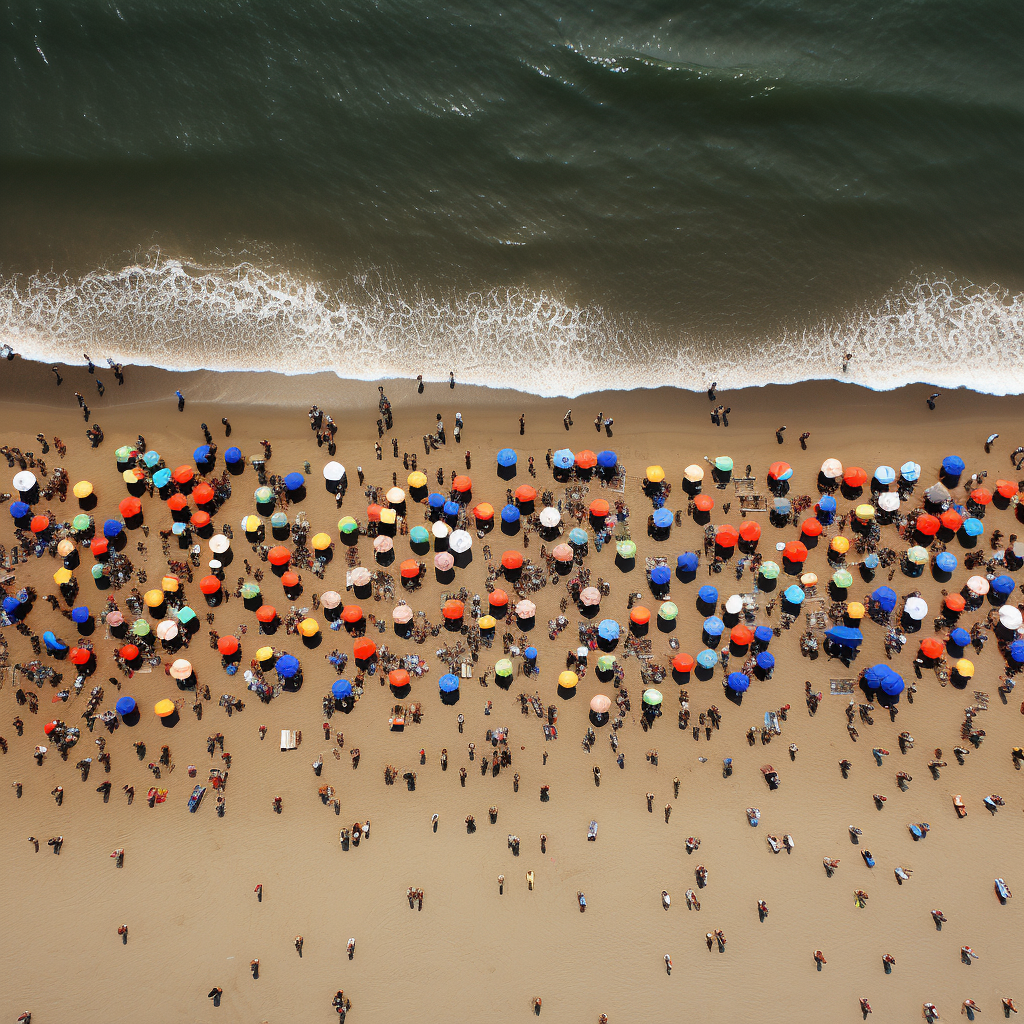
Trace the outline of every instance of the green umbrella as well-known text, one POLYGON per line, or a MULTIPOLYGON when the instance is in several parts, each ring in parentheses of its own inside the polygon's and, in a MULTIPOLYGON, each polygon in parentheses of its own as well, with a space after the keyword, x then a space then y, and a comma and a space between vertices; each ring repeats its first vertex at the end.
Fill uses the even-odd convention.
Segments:
POLYGON ((603 672, 609 672, 613 670, 615 663, 615 656, 608 654, 603 654, 597 660, 597 669, 603 672))
POLYGON ((135 636, 140 637, 148 636, 151 632, 149 624, 145 620, 139 619, 132 624, 132 632, 135 636))
POLYGON ((836 587, 843 589, 849 588, 853 583, 853 578, 851 573, 845 569, 841 569, 834 573, 832 577, 832 581, 836 587))
POLYGON ((721 472, 732 472, 734 464, 732 458, 727 456, 718 456, 715 460, 715 468, 721 472))
POLYGON ((678 614, 678 608, 676 604, 672 602, 664 602, 658 610, 658 614, 659 618, 668 621, 674 620, 678 614))
POLYGON ((343 517, 338 524, 339 531, 343 534, 349 534, 358 531, 358 523, 351 517, 343 517))
POLYGON ((617 555, 625 559, 630 559, 635 557, 636 553, 636 544, 630 540, 624 540, 618 542, 616 546, 617 555))
POLYGON ((84 513, 79 513, 72 519, 72 526, 76 532, 83 532, 89 529, 92 524, 92 520, 91 517, 84 513))
POLYGON ((650 706, 657 706, 661 705, 663 698, 662 694, 659 690, 651 688, 644 691, 643 696, 643 703, 650 706))
POLYGON ((508 659, 500 659, 495 666, 495 671, 497 675, 504 676, 510 676, 513 672, 513 663, 508 659))
POLYGON ((97 563, 92 566, 91 571, 92 575, 95 580, 100 580, 103 576, 103 566, 99 563, 97 563))
POLYGON ((260 594, 260 589, 259 585, 253 582, 245 582, 240 589, 240 593, 243 599, 250 600, 254 598, 260 594))
POLYGON ((767 580, 777 579, 780 573, 780 567, 773 561, 764 561, 760 568, 760 575, 767 580))
POLYGON ((257 504, 264 504, 273 500, 274 493, 269 486, 261 486, 255 490, 254 497, 257 504))
POLYGON ((195 611, 188 606, 184 606, 175 613, 179 623, 185 624, 195 619, 196 615, 195 611))
POLYGON ((271 515, 270 520, 271 526, 276 529, 282 528, 288 525, 288 517, 286 513, 282 511, 277 511, 271 515))
POLYGON ((922 565, 928 561, 928 555, 926 550, 920 546, 912 546, 907 552, 906 558, 911 564, 922 565))
POLYGON ((127 462, 130 458, 133 450, 129 445, 124 445, 115 450, 115 457, 118 462, 127 462))
POLYGON ((429 542, 429 532, 424 526, 415 526, 410 531, 410 542, 413 544, 425 544, 429 542))

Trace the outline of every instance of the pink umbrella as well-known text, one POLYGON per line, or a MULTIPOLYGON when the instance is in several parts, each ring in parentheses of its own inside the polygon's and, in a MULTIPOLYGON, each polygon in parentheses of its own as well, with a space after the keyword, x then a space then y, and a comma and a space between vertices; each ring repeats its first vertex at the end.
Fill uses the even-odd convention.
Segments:
POLYGON ((515 613, 518 618, 523 619, 528 619, 533 618, 536 614, 536 605, 532 602, 528 600, 522 600, 515 606, 515 613))
POLYGON ((450 571, 454 566, 454 556, 449 552, 443 551, 436 554, 434 558, 434 564, 436 569, 442 572, 450 571))
POLYGON ((401 604, 394 608, 392 613, 393 621, 400 624, 404 624, 410 622, 413 617, 413 611, 409 605, 401 604))
POLYGON ((595 607, 599 605, 601 600, 601 594, 597 587, 590 586, 583 589, 579 599, 582 605, 590 607, 595 607))
POLYGON ((155 632, 158 638, 163 641, 168 641, 173 639, 178 636, 178 624, 172 620, 163 620, 158 624, 155 632))
POLYGON ((564 562, 571 561, 574 557, 572 549, 566 544, 559 544, 553 549, 552 554, 557 561, 564 562))
POLYGON ((106 625, 116 627, 122 625, 124 622, 123 614, 118 610, 114 610, 107 614, 106 619, 106 625))
POLYGON ((611 707, 612 703, 608 696, 601 694, 597 694, 592 699, 590 703, 591 710, 600 715, 608 713, 611 707))
POLYGON ((179 680, 183 680, 189 678, 193 671, 191 663, 184 659, 177 659, 171 666, 169 671, 172 678, 179 680))
POLYGON ((391 538, 387 536, 382 535, 375 538, 373 544, 374 550, 378 553, 385 553, 393 550, 393 542, 391 538))
POLYGON ((352 570, 350 578, 352 586, 360 587, 369 585, 371 582, 371 574, 369 570, 364 567, 360 566, 352 570))
POLYGON ((986 578, 976 575, 969 578, 967 582, 968 589, 975 595, 982 596, 988 593, 990 589, 990 584, 986 578))
POLYGON ((341 595, 335 591, 327 591, 322 595, 320 600, 323 607, 329 609, 334 609, 340 606, 342 601, 341 595))

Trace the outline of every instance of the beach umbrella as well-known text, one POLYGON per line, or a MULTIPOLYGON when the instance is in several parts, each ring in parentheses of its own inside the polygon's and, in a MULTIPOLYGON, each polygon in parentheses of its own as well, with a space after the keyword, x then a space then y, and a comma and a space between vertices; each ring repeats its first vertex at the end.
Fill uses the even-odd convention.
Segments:
POLYGON ((259 585, 253 582, 247 582, 242 584, 239 592, 244 600, 251 600, 261 593, 259 585))
POLYGON ((389 507, 381 508, 379 515, 380 522, 386 525, 394 525, 397 520, 397 513, 395 508, 389 507))
POLYGON ((732 458, 728 456, 719 456, 715 458, 714 463, 716 470, 722 473, 731 473, 734 467, 734 463, 732 458))
POLYGON ((564 689, 574 689, 578 683, 578 678, 577 673, 567 670, 560 673, 558 679, 558 686, 564 689))
MULTIPOLYGON (((53 575, 54 582, 59 586, 63 586, 71 581, 74 577, 72 571, 64 567, 56 571, 53 575)), ((95 569, 100 568, 102 576, 102 567, 94 566, 93 576, 97 578, 95 569)))
POLYGON ((636 544, 631 540, 623 540, 616 543, 616 552, 619 557, 626 560, 634 558, 636 554, 636 544))
POLYGON ((691 573, 696 571, 698 567, 699 561, 697 554, 693 552, 685 552, 677 557, 677 570, 682 573, 691 573))
POLYGON ((438 683, 440 692, 445 693, 456 692, 459 688, 459 679, 455 674, 448 673, 441 676, 438 683))
POLYGON ((935 536, 941 527, 941 522, 938 517, 925 513, 918 516, 915 525, 915 529, 923 536, 935 536))
POLYGON ((137 645, 128 643, 119 648, 118 655, 127 662, 132 662, 139 657, 140 650, 137 645))
POLYGON ((86 606, 75 606, 71 612, 71 620, 75 623, 80 625, 88 622, 91 616, 90 609, 86 606))
MULTIPOLYGON (((331 546, 331 539, 328 533, 320 532, 313 536, 310 542, 313 549, 319 552, 328 550, 331 546)), ((422 530, 425 535, 426 531, 421 527, 414 527, 410 535, 418 530, 422 530)))
MULTIPOLYGON (((703 481, 705 474, 704 468, 696 464, 691 464, 684 469, 683 474, 684 480, 690 483, 699 483, 703 481)), ((652 467, 649 467, 648 472, 649 472, 652 467)), ((654 467, 660 470, 660 467, 654 467)))
POLYGON ((291 554, 288 549, 282 546, 274 546, 268 553, 268 561, 275 566, 285 566, 290 562, 291 554))
POLYGON ((858 648, 864 639, 863 635, 860 629, 851 627, 841 626, 836 626, 825 631, 825 636, 837 645, 852 649, 858 648))
POLYGON ((868 476, 866 471, 860 467, 847 467, 843 473, 843 480, 846 487, 850 489, 856 489, 861 487, 867 482, 868 476))
POLYGON ((300 664, 297 658, 288 654, 280 656, 274 667, 280 679, 291 679, 297 676, 300 670, 300 664))
POLYGON ((525 599, 518 602, 515 607, 515 614, 519 619, 526 620, 534 618, 536 614, 536 605, 531 601, 525 599))
POLYGON ((188 505, 187 498, 179 493, 171 495, 166 502, 168 508, 173 512, 179 512, 185 510, 188 505))
POLYGON ((175 616, 180 624, 185 625, 197 618, 195 611, 190 606, 184 606, 175 612, 175 616))
POLYGON ((660 607, 658 611, 658 617, 664 621, 674 621, 678 614, 678 608, 676 604, 667 600, 660 607))
POLYGON ((410 473, 407 478, 407 485, 412 490, 421 490, 427 488, 427 476, 422 472, 417 470, 410 473))
POLYGON ((928 637, 921 641, 920 648, 921 652, 925 657, 933 660, 941 657, 943 650, 943 645, 941 641, 934 637, 928 637))
POLYGON ((1015 632, 1021 629, 1024 619, 1019 609, 1013 606, 1005 605, 999 609, 998 615, 1000 624, 1006 631, 1015 632))
POLYGON ((881 510, 888 513, 894 513, 900 508, 900 498, 898 492, 887 492, 889 491, 878 494, 878 505, 881 510))
POLYGON ((1009 650, 1010 656, 1015 663, 1020 664, 1024 664, 1024 640, 1017 640, 1011 644, 1009 650))
POLYGON ((896 472, 894 468, 886 465, 876 467, 874 478, 878 483, 884 486, 888 486, 895 482, 896 478, 896 472))
POLYGON ((824 529, 820 521, 816 518, 806 518, 801 525, 801 533, 808 537, 816 537, 821 535, 824 529))
POLYGON ((860 522, 865 524, 870 522, 875 518, 876 512, 874 506, 867 503, 863 503, 856 506, 854 513, 855 516, 860 522))
POLYGON ((443 510, 446 503, 446 500, 442 494, 435 492, 428 495, 427 502, 428 505, 432 510, 437 511, 443 510))
POLYGON ((871 688, 879 688, 884 680, 891 674, 893 674, 893 670, 883 663, 879 663, 871 666, 864 670, 863 677, 865 684, 871 688))
POLYGON ((161 641, 168 642, 176 638, 179 633, 178 623, 172 619, 162 620, 158 625, 155 632, 157 636, 161 641))
POLYGON ((715 503, 713 497, 707 494, 699 494, 694 499, 694 506, 699 512, 706 513, 710 512, 714 507, 715 503))
POLYGON ((665 586, 669 584, 671 580, 671 571, 667 566, 657 565, 651 569, 651 583, 655 586, 665 586))
POLYGON ((401 488, 394 486, 387 491, 386 499, 391 506, 401 505, 405 501, 406 497, 405 491, 401 488))
POLYGON ((961 627, 957 627, 950 632, 949 641, 952 645, 961 648, 965 648, 969 646, 971 641, 970 634, 967 630, 961 627))
POLYGON ((124 529, 124 525, 117 520, 109 519, 103 523, 103 535, 109 540, 115 539, 120 536, 124 529))
POLYGON ((508 570, 520 569, 523 564, 523 557, 521 552, 510 550, 503 553, 501 561, 504 568, 508 570))
POLYGON ((601 595, 600 590, 596 587, 590 586, 582 590, 579 597, 580 604, 587 607, 595 607, 599 606, 601 599, 601 595))
POLYGON ((517 454, 512 448, 504 448, 499 450, 496 456, 496 460, 498 465, 504 468, 509 468, 517 464, 517 454))
POLYGON ((830 550, 838 554, 844 554, 849 550, 850 544, 849 540, 845 537, 840 535, 833 538, 830 543, 830 550))
POLYGON ((261 664, 272 660, 275 656, 273 648, 269 646, 264 646, 256 650, 256 658, 261 664))
POLYGON ((739 693, 745 692, 749 689, 750 683, 749 677, 745 674, 737 672, 729 673, 726 686, 734 692, 739 693))
POLYGON ((972 491, 969 497, 970 501, 977 505, 982 506, 990 504, 993 498, 992 492, 983 487, 979 487, 972 491))
POLYGON ((784 592, 783 597, 790 604, 799 606, 803 602, 805 595, 804 591, 799 587, 794 584, 787 588, 784 592))
POLYGON ((984 533, 984 526, 980 519, 971 517, 964 520, 961 529, 966 536, 972 538, 980 536, 984 533))
POLYGON ((730 635, 730 642, 738 647, 745 647, 750 645, 753 640, 754 636, 753 632, 745 625, 739 624, 732 629, 730 635))
POLYGON ((780 482, 790 480, 794 474, 792 468, 787 462, 779 461, 771 464, 768 472, 769 478, 780 482))
MULTIPOLYGON (((22 519, 30 513, 31 507, 27 503, 20 501, 13 501, 9 508, 10 515, 16 520, 22 519)), ((76 516, 73 525, 76 530, 82 530, 87 529, 91 521, 87 515, 80 514, 76 516), (76 524, 83 520, 85 521, 85 525, 80 526, 76 524)))
POLYGON ((1014 580, 1009 575, 1001 575, 993 578, 990 582, 990 589, 997 594, 1005 597, 1013 593, 1015 586, 1014 580))
POLYGON ((714 668, 718 661, 718 656, 716 652, 710 649, 704 649, 697 655, 696 662, 701 668, 709 670, 714 668))
POLYGON ((537 494, 536 489, 526 483, 518 487, 514 493, 515 500, 519 505, 535 502, 537 494))
POLYGON ((193 672, 193 668, 190 662, 185 659, 177 659, 172 664, 169 671, 172 678, 179 680, 184 680, 189 678, 193 672))
POLYGON ((958 478, 963 472, 965 468, 965 462, 960 456, 952 455, 944 458, 942 462, 942 472, 947 476, 953 478, 958 478))
POLYGON ((394 544, 391 537, 384 535, 380 535, 374 538, 373 545, 374 551, 379 554, 384 554, 393 550, 394 544))
POLYGON ((911 564, 916 565, 924 565, 928 560, 928 555, 926 550, 922 547, 915 545, 906 552, 907 561, 911 564))
POLYGON ((730 615, 737 616, 742 611, 743 605, 743 600, 741 596, 737 594, 733 594, 728 597, 725 603, 725 612, 730 615))
POLYGON ((436 569, 441 572, 447 572, 452 570, 455 563, 454 557, 450 552, 445 551, 436 553, 434 559, 434 564, 436 569))
POLYGON ((200 505, 213 503, 215 496, 214 489, 207 482, 202 482, 193 489, 192 496, 196 503, 200 505))
POLYGON ((597 660, 597 669, 601 672, 611 672, 614 668, 616 660, 614 656, 606 653, 599 656, 597 660))
POLYGON ((806 546, 802 543, 798 541, 790 541, 785 546, 783 552, 784 558, 789 561, 795 563, 801 563, 806 560, 808 553, 806 546))
POLYGON ((443 507, 443 511, 444 515, 450 518, 455 518, 458 516, 460 509, 460 505, 454 501, 446 501, 443 507))
POLYGON ((217 645, 218 652, 224 657, 230 657, 239 651, 239 641, 234 635, 227 635, 218 638, 217 645))
POLYGON ((31 471, 23 470, 14 475, 12 483, 15 489, 22 495, 31 492, 37 483, 37 478, 31 471))
MULTIPOLYGON (((47 630, 43 634, 43 642, 48 652, 57 654, 62 653, 68 650, 67 645, 57 638, 52 631, 47 630)), ((15 599, 11 599, 16 605, 17 603, 15 599)))
POLYGON ((838 479, 842 477, 843 473, 843 467, 840 461, 834 458, 829 458, 824 461, 820 470, 821 474, 827 479, 838 479))
POLYGON ((975 671, 975 667, 973 663, 967 659, 960 659, 955 664, 954 669, 957 674, 963 678, 968 679, 974 676, 975 671))
POLYGON ((283 573, 281 577, 281 583, 284 589, 288 590, 296 588, 300 585, 300 577, 294 572, 289 570, 283 573))
POLYGON ((473 513, 475 519, 484 522, 488 522, 492 520, 494 516, 494 508, 490 503, 482 502, 475 506, 473 513))
POLYGON ((259 622, 265 624, 271 624, 277 617, 277 612, 274 606, 267 604, 263 604, 256 610, 256 617, 259 622))
POLYGON ((716 616, 710 616, 703 621, 703 631, 709 636, 715 637, 720 636, 723 632, 725 627, 723 621, 716 616))
POLYGON ((832 577, 832 582, 837 588, 844 589, 848 589, 853 583, 853 578, 850 572, 844 568, 834 573, 832 577))
POLYGON ((597 694, 591 699, 590 706, 591 710, 596 714, 603 715, 608 713, 612 705, 611 699, 607 696, 602 694, 597 694))
POLYGON ((757 666, 761 671, 766 673, 772 671, 775 665, 775 658, 769 651, 764 651, 756 654, 755 662, 757 666))
POLYGON ((597 457, 598 467, 608 470, 613 469, 617 466, 617 455, 614 451, 606 450, 599 453, 597 457))
POLYGON ((196 448, 193 453, 193 459, 197 466, 201 466, 209 460, 211 452, 211 449, 209 445, 204 444, 196 448))
POLYGON ((699 588, 697 596, 697 600, 704 605, 716 606, 718 598, 718 592, 716 588, 710 585, 704 585, 699 588))
POLYGON ((392 614, 393 621, 399 624, 407 624, 413 619, 413 611, 408 605, 400 604, 393 609, 392 614))
POLYGON ((344 605, 342 612, 341 617, 344 622, 351 625, 361 622, 365 616, 362 608, 357 604, 344 605))
POLYGON ((254 499, 258 505, 264 505, 274 501, 274 491, 268 486, 259 486, 254 492, 254 499))
POLYGON ((444 604, 442 608, 442 614, 445 619, 450 620, 457 620, 463 618, 464 614, 464 606, 463 602, 455 599, 449 599, 444 604))
POLYGON ((351 696, 353 692, 352 686, 349 680, 338 678, 332 685, 332 695, 335 700, 343 700, 351 696))
POLYGON ((400 574, 403 579, 415 579, 419 576, 421 571, 419 563, 412 559, 402 561, 400 568, 400 574))
POLYGON ((445 540, 453 530, 445 522, 438 520, 432 524, 431 531, 433 537, 437 540, 445 540))
POLYGON ((557 527, 561 519, 561 514, 557 508, 549 506, 541 510, 539 517, 542 526, 549 529, 557 527))
MULTIPOLYGON (((339 482, 345 477, 345 469, 343 465, 336 461, 330 461, 324 467, 322 472, 325 480, 335 484, 339 482)), ((225 453, 225 460, 227 460, 227 453, 225 453)))
POLYGON ((882 681, 880 685, 882 692, 891 697, 896 697, 905 689, 905 683, 901 676, 893 671, 891 671, 882 681))
POLYGON ((161 700, 154 706, 154 711, 158 718, 165 718, 169 717, 175 713, 176 709, 174 702, 166 698, 161 700))
POLYGON ((877 588, 870 596, 873 601, 878 605, 883 612, 888 613, 892 612, 895 607, 897 600, 897 595, 892 589, 886 586, 882 586, 877 588))
POLYGON ((681 674, 686 674, 692 672, 696 661, 689 655, 684 653, 680 653, 673 658, 672 662, 672 666, 675 671, 681 674))
POLYGON ((511 525, 516 523, 521 519, 521 514, 518 508, 514 504, 509 504, 503 507, 501 514, 501 518, 502 522, 511 525))
POLYGON ((761 528, 759 524, 752 520, 748 520, 740 526, 739 533, 739 538, 748 544, 753 544, 757 542, 761 535, 761 528))
POLYGON ((767 626, 758 626, 755 630, 755 639, 761 644, 767 646, 773 638, 774 634, 772 628, 767 626))
MULTIPOLYGON (((651 615, 650 610, 641 605, 635 605, 630 611, 630 622, 637 626, 643 626, 649 623, 651 615)), ((604 637, 604 639, 614 639, 618 636, 617 632, 615 637, 604 637)), ((614 620, 604 620, 608 622, 614 620)))
POLYGON ((72 491, 74 497, 80 500, 87 498, 93 494, 93 485, 90 481, 82 480, 74 484, 72 491))
POLYGON ((409 672, 404 669, 397 669, 390 672, 388 678, 388 683, 393 689, 399 690, 411 685, 411 678, 409 672))
POLYGON ((552 551, 552 555, 556 561, 565 563, 572 561, 574 556, 572 549, 569 545, 563 543, 554 547, 552 551))
POLYGON ((463 553, 469 550, 472 545, 472 537, 466 530, 454 530, 449 537, 449 547, 452 552, 456 554, 463 553))
POLYGON ((126 695, 119 698, 115 705, 115 711, 122 716, 131 714, 136 708, 136 701, 130 696, 126 695))
POLYGON ((1009 500, 1016 496, 1018 492, 1017 484, 1006 480, 998 480, 996 483, 996 492, 1002 499, 1009 500))
POLYGON ((729 549, 734 548, 739 538, 739 531, 734 527, 730 525, 725 525, 718 530, 715 536, 715 542, 717 546, 723 549, 729 549))
POLYGON ((649 483, 654 484, 661 483, 665 477, 664 469, 659 465, 652 465, 647 467, 645 474, 645 478, 649 483))
POLYGON ((900 475, 906 482, 915 482, 919 479, 921 471, 921 466, 913 461, 910 461, 903 464, 900 469, 900 475))
POLYGON ((562 449, 555 452, 552 457, 552 462, 554 467, 561 470, 568 470, 574 465, 575 459, 574 453, 568 449, 562 449))
POLYGON ((866 613, 866 608, 861 602, 849 602, 847 606, 846 617, 850 619, 862 619, 866 613))
POLYGON ((576 454, 575 463, 579 468, 584 470, 593 469, 597 464, 597 456, 593 451, 586 449, 576 454))
POLYGON ((211 521, 211 517, 207 512, 201 511, 193 514, 190 518, 190 523, 192 527, 198 530, 203 529, 209 525, 211 521))
POLYGON ((503 658, 496 662, 495 667, 495 671, 496 675, 504 677, 511 677, 513 674, 514 667, 511 660, 503 658))
POLYGON ((904 606, 904 612, 907 616, 914 621, 922 621, 927 614, 928 610, 927 604, 922 598, 916 597, 908 598, 904 606))
POLYGON ((661 705, 663 700, 663 695, 658 689, 650 688, 644 691, 642 699, 643 703, 650 707, 657 707, 661 705))
POLYGON ((766 561, 761 564, 759 572, 762 577, 767 580, 772 580, 777 579, 780 573, 780 567, 773 561, 766 561))
POLYGON ((576 527, 569 531, 569 540, 570 544, 576 547, 581 547, 587 544, 589 539, 586 531, 579 527, 576 527))
POLYGON ((618 640, 620 634, 620 628, 617 622, 613 619, 603 619, 598 626, 598 634, 601 639, 608 641, 618 640))

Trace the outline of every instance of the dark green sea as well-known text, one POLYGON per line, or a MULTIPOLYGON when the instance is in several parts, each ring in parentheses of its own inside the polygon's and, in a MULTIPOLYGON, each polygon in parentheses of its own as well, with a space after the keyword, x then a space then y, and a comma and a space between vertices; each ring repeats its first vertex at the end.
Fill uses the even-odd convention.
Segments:
POLYGON ((422 373, 553 394, 663 383, 688 388, 838 376, 881 389, 917 380, 997 392, 1024 392, 1024 6, 1009 0, 844 0, 722 0, 712 3, 599 0, 595 3, 249 2, 138 0, 11 0, 0 15, 0 337, 31 359, 81 361, 82 354, 173 367, 324 369, 363 378, 422 373))

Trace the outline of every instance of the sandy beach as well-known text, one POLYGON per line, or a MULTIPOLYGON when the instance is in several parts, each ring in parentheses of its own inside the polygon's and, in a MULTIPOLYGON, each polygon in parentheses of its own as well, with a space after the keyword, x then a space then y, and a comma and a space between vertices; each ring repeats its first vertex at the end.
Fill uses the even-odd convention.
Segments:
MULTIPOLYGON (((957 594, 974 572, 963 565, 969 552, 956 537, 946 543, 959 562, 950 582, 881 567, 872 582, 854 568, 850 602, 884 584, 928 602, 921 630, 889 662, 884 627, 863 619, 864 642, 850 668, 823 653, 812 661, 800 653, 807 609, 830 610, 827 526, 804 570, 817 573, 819 605, 809 601, 790 628, 771 638, 772 678, 754 679, 738 705, 723 692, 724 672, 661 684, 664 714, 642 728, 643 681, 623 639, 615 650, 631 705, 616 733, 622 769, 605 723, 588 753, 589 700, 600 692, 615 698, 613 683, 597 680, 593 650, 573 698, 556 692, 583 616, 570 599, 563 634, 548 638, 573 571, 532 596, 538 674, 495 685, 503 622, 452 706, 441 704, 438 648, 459 638, 444 630, 421 645, 395 635, 390 612, 400 597, 441 625, 442 595, 463 586, 487 608, 487 566, 510 549, 539 562, 541 538, 472 530, 472 562, 443 585, 428 554, 421 588, 404 591, 398 565, 411 555, 408 535, 394 537, 395 601, 358 600, 347 590, 345 546, 339 541, 338 518, 367 525, 366 486, 406 488, 402 453, 415 454, 432 490, 454 470, 472 476, 472 501, 503 509, 507 489, 526 483, 565 498, 545 452, 614 449, 625 472, 622 494, 589 480, 587 501, 620 498, 628 512, 637 566, 625 573, 616 564, 614 541, 595 550, 594 530, 582 565, 610 586, 595 620, 615 618, 626 638, 629 594, 656 613, 643 559, 697 551, 701 563, 692 583, 672 575, 669 597, 680 613, 671 633, 651 622, 651 664, 697 656, 705 614, 696 609, 698 588, 712 584, 720 606, 730 594, 754 592, 750 560, 738 581, 735 554, 712 576, 704 553, 704 529, 685 513, 684 467, 727 454, 738 478, 749 463, 757 492, 769 500, 768 465, 784 459, 794 470, 788 497, 818 499, 818 468, 830 457, 869 472, 915 460, 922 474, 901 513, 919 508, 945 456, 959 454, 971 475, 1018 481, 1009 455, 1023 440, 1024 399, 954 391, 928 407, 924 385, 883 393, 823 382, 723 392, 715 400, 675 389, 601 393, 570 401, 413 380, 384 382, 395 420, 376 459, 378 387, 329 375, 177 373, 128 366, 123 387, 101 366, 60 368, 63 384, 42 364, 0 363, 0 443, 40 456, 39 431, 68 450, 42 455, 49 472, 93 482, 97 525, 116 517, 126 491, 114 450, 142 435, 169 468, 192 464, 203 422, 220 448, 210 478, 221 476, 224 450, 261 456, 260 440, 273 443, 267 474, 308 471, 303 501, 286 510, 335 544, 322 581, 306 567, 300 596, 290 599, 240 529, 259 481, 250 464, 212 518, 232 526, 234 560, 225 568, 225 589, 261 569, 263 598, 284 615, 306 608, 323 630, 315 649, 284 629, 261 639, 255 614, 236 598, 207 609, 198 582, 211 555, 182 587, 202 623, 187 649, 173 655, 155 643, 164 666, 184 656, 210 691, 201 715, 160 665, 128 677, 116 665, 117 641, 98 617, 111 596, 129 623, 132 586, 145 593, 168 571, 158 531, 171 529, 171 512, 159 495, 141 497, 148 531, 129 529, 125 553, 149 581, 98 591, 88 544, 79 545, 78 596, 98 620, 91 638, 97 662, 81 693, 53 703, 74 667, 43 654, 62 685, 35 685, 14 669, 34 659, 30 638, 8 624, 0 679, 0 1020, 31 1010, 33 1023, 331 1021, 339 989, 354 1021, 526 1020, 541 996, 540 1017, 555 1022, 670 1020, 682 1008, 705 1021, 862 1019, 858 1000, 868 998, 877 1021, 920 1020, 923 1002, 952 1020, 968 997, 994 1020, 1007 996, 1024 1003, 1016 950, 1020 896, 1001 905, 992 882, 1024 887, 1018 871, 1024 837, 1022 776, 1014 770, 1011 748, 1024 745, 1023 690, 999 695, 1007 664, 994 636, 965 653, 977 670, 964 689, 940 681, 936 668, 912 663, 941 610, 943 590, 957 594), (334 590, 386 624, 366 632, 398 656, 418 654, 428 665, 402 703, 420 702, 423 721, 392 732, 388 713, 397 700, 379 671, 350 710, 330 717, 330 741, 323 740, 323 699, 339 676, 355 680, 354 637, 330 628, 312 595, 334 590), (903 692, 895 721, 877 705, 871 726, 857 717, 855 742, 844 714, 852 695, 830 694, 831 682, 888 663, 917 693, 903 692), (263 641, 300 658, 303 684, 264 703, 246 690, 242 673, 263 641), (347 468, 348 489, 339 510, 324 485, 328 448, 318 447, 306 412, 314 402, 338 423, 334 458, 347 468), (661 465, 672 490, 664 505, 683 516, 666 540, 654 540, 645 528, 653 506, 641 487, 647 466, 661 465), (220 731, 231 756, 224 814, 211 787, 194 815, 185 806, 195 785, 225 764, 206 738, 220 731), (110 731, 83 718, 91 687, 103 687, 100 712, 130 694, 141 720, 110 731), (80 728, 65 762, 52 746, 38 767, 32 754, 53 717, 80 728), (485 732, 507 726, 512 765, 481 776, 479 758, 492 750, 485 732), (546 740, 538 716, 521 712, 520 692, 557 707, 557 739, 546 740), (239 635, 242 667, 229 677, 208 630, 239 635), (790 706, 777 736, 748 746, 747 729, 790 706), (966 707, 983 704, 974 728, 985 730, 977 748, 960 738, 966 707), (495 452, 511 446, 519 454, 515 480, 498 478, 495 452), (693 738, 697 715, 716 705, 722 727, 693 738), (155 780, 147 765, 166 743, 174 769, 155 780), (154 704, 186 700, 172 728, 154 715, 154 704), (371 834, 347 850, 339 830, 372 821, 371 834), (686 909, 685 892, 706 866, 699 911, 686 909), (765 836, 792 834, 793 852, 772 853, 765 836), (447 444, 424 453, 440 412, 447 444), (302 745, 283 752, 281 730, 302 731, 302 745), (813 716, 805 700, 805 683, 824 694, 813 716), (771 763, 782 781, 769 792, 760 768, 771 763), (217 700, 231 692, 245 709, 229 715, 217 700), (705 935, 721 929, 728 945, 708 951, 705 935), (38 697, 38 713, 18 704, 17 689, 38 697), (83 432, 99 423, 105 439, 95 449, 83 432), (681 691, 689 693, 689 726, 680 728, 681 691), (350 656, 343 673, 326 658, 336 649, 350 656), (728 428, 711 422, 711 410, 729 407, 728 428), (408 887, 423 889, 422 910, 410 909, 408 887), (982 798, 1000 793, 1006 803, 993 815, 982 798), (167 788, 167 800, 150 807, 150 786, 167 788), (951 796, 961 793, 969 815, 958 819, 951 796), (595 415, 613 419, 609 434, 595 429, 595 415), (980 955, 968 967, 959 951, 967 944, 980 955), (909 731, 915 743, 901 755, 898 735, 909 731), (92 414, 87 422, 73 394, 82 392, 92 414), (87 782, 74 763, 93 757, 87 782), (453 438, 456 412, 464 421, 461 444, 453 438), (385 785, 385 765, 398 768, 399 780, 385 785), (339 813, 317 791, 330 785, 339 813), (908 823, 930 823, 919 842, 908 823), (812 955, 821 949, 828 962, 819 972, 812 955), (588 823, 598 821, 598 839, 588 843, 588 823), (842 862, 831 878, 821 860, 842 862)), ((38 638, 48 629, 72 646, 77 627, 45 601, 62 560, 49 552, 0 570, 6 596, 32 585, 39 595, 23 622, 38 638)), ((741 517, 735 484, 705 486, 714 526, 758 521, 759 552, 782 563, 776 544, 797 539, 799 522, 775 528, 764 511, 741 517)), ((990 559, 1020 527, 1014 506, 987 505, 977 549, 990 559)), ((773 593, 760 593, 747 625, 780 627, 785 572, 773 593)), ((81 510, 70 492, 38 502, 67 523, 81 510)), ((0 508, 0 539, 8 554, 17 544, 9 500, 0 508)), ((911 543, 885 524, 878 543, 902 556, 911 543)), ((376 569, 372 537, 360 536, 354 564, 376 569)), ((995 605, 987 601, 956 624, 984 623, 995 605)), ((412 527, 426 522, 426 506, 408 503, 412 527)), ((839 517, 861 502, 836 493, 839 517)))

